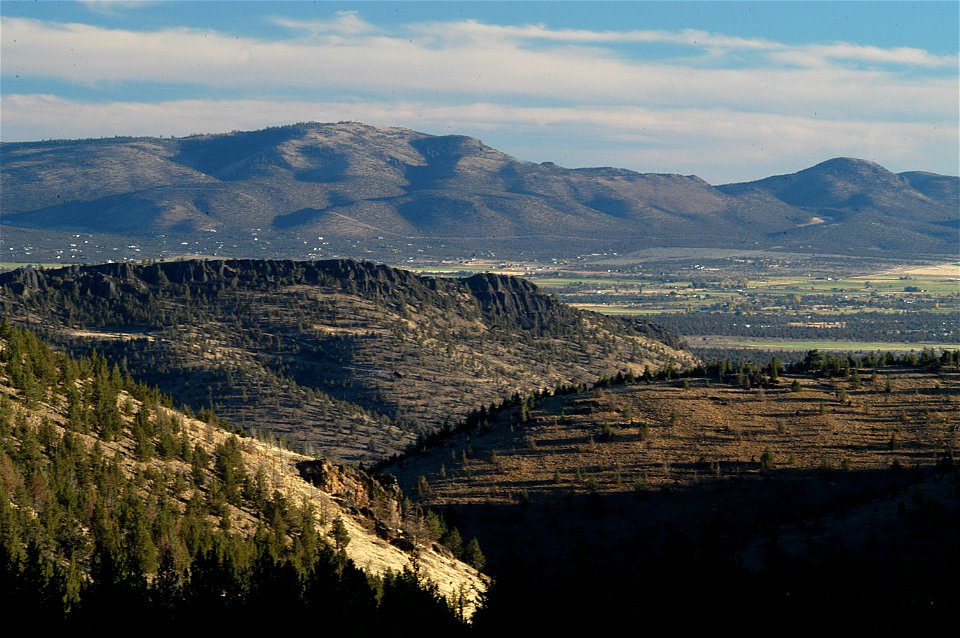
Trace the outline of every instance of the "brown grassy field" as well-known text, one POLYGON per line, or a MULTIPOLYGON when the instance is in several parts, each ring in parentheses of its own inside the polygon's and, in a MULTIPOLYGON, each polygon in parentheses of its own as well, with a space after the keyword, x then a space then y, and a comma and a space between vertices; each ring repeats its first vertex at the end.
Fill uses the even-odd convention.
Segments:
POLYGON ((949 521, 960 504, 960 480, 947 470, 960 440, 960 371, 953 368, 936 372, 902 367, 862 372, 859 388, 852 379, 786 375, 773 387, 750 389, 700 378, 608 387, 541 400, 525 423, 519 423, 519 410, 506 411, 486 429, 456 435, 441 446, 386 469, 398 476, 403 490, 419 503, 442 512, 465 534, 477 536, 492 562, 502 568, 522 556, 538 569, 570 574, 572 556, 619 570, 617 556, 630 556, 635 570, 662 559, 671 565, 678 560, 710 555, 747 570, 770 570, 771 550, 819 565, 849 551, 856 559, 914 565, 928 578, 941 568, 931 557, 931 545, 956 556, 957 532, 949 521))
POLYGON ((785 376, 775 388, 745 389, 699 379, 603 388, 573 397, 553 397, 542 402, 525 425, 508 423, 515 415, 503 417, 485 434, 463 435, 426 457, 408 461, 396 472, 408 492, 414 491, 422 474, 430 485, 424 502, 436 505, 471 502, 503 503, 575 492, 619 492, 688 486, 707 481, 791 470, 860 470, 932 464, 960 444, 960 374, 955 370, 936 372, 892 369, 864 375, 858 388, 851 380, 785 376), (790 390, 794 379, 800 383, 799 391, 790 390))

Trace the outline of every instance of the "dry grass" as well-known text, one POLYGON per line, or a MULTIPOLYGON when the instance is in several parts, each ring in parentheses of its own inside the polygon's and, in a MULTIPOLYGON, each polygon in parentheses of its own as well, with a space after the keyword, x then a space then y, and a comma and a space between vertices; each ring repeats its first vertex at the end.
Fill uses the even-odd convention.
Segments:
POLYGON ((418 495, 421 503, 454 515, 463 533, 477 536, 494 566, 519 550, 533 562, 563 571, 564 557, 582 551, 585 543, 612 565, 626 548, 645 547, 654 554, 677 533, 709 545, 711 538, 723 544, 726 557, 747 569, 760 569, 769 546, 771 525, 779 525, 782 551, 795 556, 817 556, 840 544, 868 552, 871 539, 884 538, 888 548, 918 546, 904 511, 917 515, 918 503, 943 503, 946 512, 956 505, 957 493, 950 474, 933 474, 931 466, 960 444, 960 371, 931 372, 900 369, 884 370, 857 390, 848 381, 797 377, 803 387, 796 393, 789 389, 794 377, 783 378, 776 389, 750 390, 691 379, 687 388, 679 381, 601 389, 542 401, 526 424, 516 423, 516 414, 504 414, 486 433, 457 436, 442 447, 390 469, 407 493, 417 496, 416 483, 430 486, 418 495), (889 377, 892 391, 884 392, 889 377))
POLYGON ((509 503, 528 498, 549 498, 570 493, 609 493, 688 486, 708 480, 741 477, 769 471, 825 469, 856 470, 931 464, 960 443, 960 373, 954 371, 936 373, 898 369, 865 376, 861 388, 854 388, 850 380, 798 377, 800 392, 788 389, 794 377, 784 377, 776 389, 746 389, 694 379, 684 384, 671 382, 599 389, 578 397, 554 397, 540 404, 527 424, 508 425, 503 418, 485 435, 460 436, 424 458, 407 461, 395 471, 406 491, 411 492, 420 474, 432 485, 425 502, 435 505, 475 503, 509 503), (889 379, 892 392, 884 392, 889 379))

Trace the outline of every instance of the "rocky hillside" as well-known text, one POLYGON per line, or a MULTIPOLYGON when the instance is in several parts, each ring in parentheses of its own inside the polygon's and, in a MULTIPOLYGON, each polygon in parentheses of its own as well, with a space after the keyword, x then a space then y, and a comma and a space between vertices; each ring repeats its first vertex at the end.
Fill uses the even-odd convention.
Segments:
POLYGON ((574 309, 538 291, 531 283, 514 277, 480 274, 464 279, 431 278, 367 262, 336 260, 313 262, 246 260, 195 261, 105 265, 46 270, 24 269, 0 274, 0 299, 5 315, 21 325, 34 326, 53 341, 80 353, 95 349, 121 362, 135 376, 155 385, 195 411, 211 406, 233 425, 251 432, 263 432, 331 458, 353 461, 375 461, 404 449, 422 435, 458 421, 477 408, 519 394, 569 384, 584 383, 625 370, 658 369, 668 363, 680 368, 694 360, 668 332, 640 320, 613 318, 574 309))
POLYGON ((570 257, 596 251, 625 251, 664 246, 810 249, 871 254, 879 249, 909 254, 954 254, 958 219, 957 178, 916 173, 894 175, 867 161, 836 159, 799 173, 717 188, 692 175, 644 174, 617 168, 572 169, 520 161, 464 135, 432 136, 401 128, 381 128, 350 122, 333 124, 306 123, 263 130, 172 139, 126 138, 3 144, 1 211, 15 250, 4 258, 22 262, 99 261, 122 254, 142 257, 187 254, 305 258, 369 254, 384 260, 420 254, 468 256, 476 252, 570 257))
MULTIPOLYGON (((332 578, 342 593, 327 592, 328 604, 341 594, 363 599, 367 581, 349 582, 360 569, 370 577, 383 579, 387 591, 396 575, 411 574, 469 617, 487 581, 476 569, 458 560, 452 550, 440 545, 424 526, 423 511, 405 506, 397 482, 303 456, 264 441, 239 436, 222 428, 212 413, 199 420, 170 408, 167 398, 123 376, 98 355, 77 361, 53 352, 31 335, 3 323, 0 327, 0 509, 4 532, 0 545, 0 562, 6 603, 40 604, 49 592, 47 617, 36 622, 54 625, 65 616, 80 623, 106 620, 98 597, 110 594, 110 604, 119 618, 169 605, 162 624, 192 617, 192 608, 212 596, 205 613, 231 616, 231 605, 272 595, 258 589, 268 580, 290 597, 281 606, 318 604, 308 589, 298 592, 281 572, 294 569, 305 584, 313 578, 332 578), (216 561, 233 562, 222 574, 216 561)), ((344 609, 331 622, 360 622, 344 609)))

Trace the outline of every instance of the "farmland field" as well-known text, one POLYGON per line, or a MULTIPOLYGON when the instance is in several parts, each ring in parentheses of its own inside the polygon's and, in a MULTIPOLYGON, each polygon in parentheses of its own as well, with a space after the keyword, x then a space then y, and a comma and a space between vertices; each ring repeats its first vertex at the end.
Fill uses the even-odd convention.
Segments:
POLYGON ((833 351, 901 351, 960 347, 960 262, 903 263, 892 260, 847 259, 841 256, 798 255, 770 252, 698 254, 694 251, 659 251, 642 251, 635 257, 590 255, 578 260, 549 263, 497 262, 493 260, 467 260, 456 264, 424 265, 417 269, 425 274, 459 276, 486 270, 526 277, 549 293, 577 307, 605 314, 634 316, 659 323, 684 337, 690 347, 706 358, 741 348, 751 357, 766 351, 801 353, 812 348, 833 351))

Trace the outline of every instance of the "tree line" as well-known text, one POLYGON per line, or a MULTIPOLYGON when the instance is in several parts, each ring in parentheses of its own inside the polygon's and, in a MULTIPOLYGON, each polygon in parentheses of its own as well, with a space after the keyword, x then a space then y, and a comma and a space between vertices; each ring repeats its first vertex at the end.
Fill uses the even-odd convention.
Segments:
POLYGON ((854 314, 817 315, 815 324, 797 325, 803 320, 796 315, 776 315, 772 313, 741 314, 726 312, 696 312, 649 315, 648 318, 681 335, 715 335, 806 340, 827 339, 869 342, 873 341, 906 342, 960 342, 960 326, 946 314, 918 310, 907 313, 866 312, 854 314))

